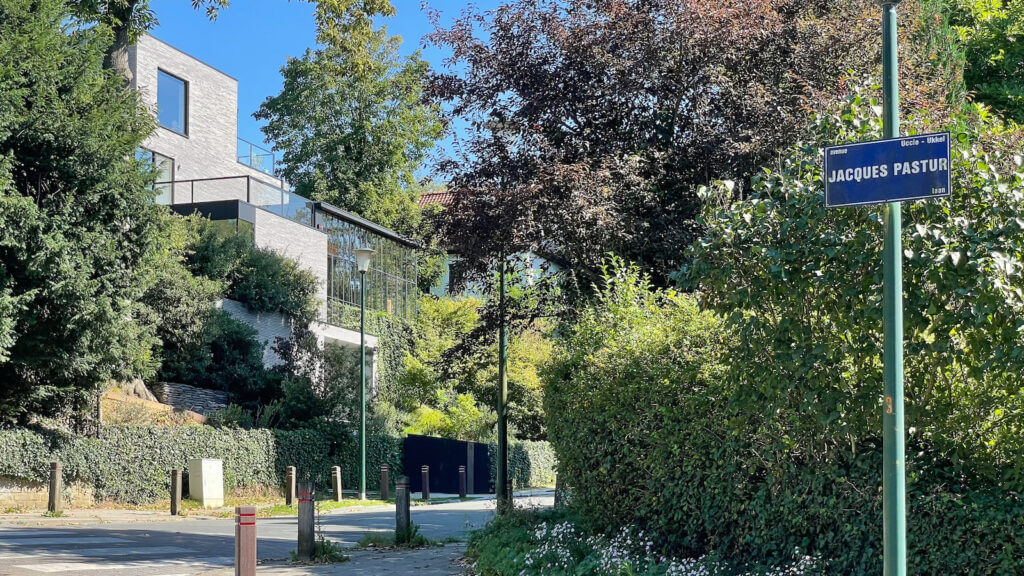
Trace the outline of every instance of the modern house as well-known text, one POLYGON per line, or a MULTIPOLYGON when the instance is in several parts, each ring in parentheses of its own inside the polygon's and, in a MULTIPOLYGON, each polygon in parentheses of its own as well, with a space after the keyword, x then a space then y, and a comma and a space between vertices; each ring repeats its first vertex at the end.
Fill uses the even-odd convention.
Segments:
MULTIPOLYGON (((368 310, 408 316, 414 314, 418 297, 416 243, 386 228, 323 202, 310 201, 290 191, 286 183, 274 175, 273 154, 237 137, 237 80, 153 37, 145 35, 130 50, 131 83, 158 120, 158 129, 145 141, 143 153, 158 167, 157 200, 182 214, 197 213, 234 226, 236 233, 252 235, 255 245, 292 258, 313 272, 319 281, 320 318, 312 328, 325 342, 358 348, 359 275, 353 250, 364 246, 376 250, 366 280, 368 310)), ((256 328, 262 341, 270 344, 279 336, 287 336, 292 328, 284 318, 271 314, 253 315, 239 302, 225 301, 219 305, 256 328)), ((268 345, 263 360, 271 364, 278 361, 268 345)), ((376 336, 366 336, 370 354, 377 348, 376 336)))

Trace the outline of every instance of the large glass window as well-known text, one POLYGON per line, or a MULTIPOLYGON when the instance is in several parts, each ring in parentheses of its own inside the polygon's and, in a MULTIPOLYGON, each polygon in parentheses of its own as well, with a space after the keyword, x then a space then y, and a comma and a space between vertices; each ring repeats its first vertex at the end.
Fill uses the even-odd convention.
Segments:
POLYGON ((329 236, 329 261, 328 272, 329 322, 344 326, 343 306, 358 307, 360 294, 359 277, 353 250, 360 247, 369 247, 375 250, 369 270, 366 275, 366 300, 367 308, 410 318, 415 313, 418 294, 416 286, 417 276, 416 254, 414 248, 386 237, 380 236, 349 222, 321 212, 319 218, 324 230, 329 236))
POLYGON ((156 204, 169 205, 173 203, 172 192, 173 184, 169 184, 174 180, 174 159, 144 148, 139 148, 136 157, 140 160, 151 164, 152 168, 156 172, 154 189, 157 193, 155 199, 156 204))
POLYGON ((158 69, 157 94, 157 118, 160 126, 184 135, 187 134, 188 83, 184 80, 158 69))

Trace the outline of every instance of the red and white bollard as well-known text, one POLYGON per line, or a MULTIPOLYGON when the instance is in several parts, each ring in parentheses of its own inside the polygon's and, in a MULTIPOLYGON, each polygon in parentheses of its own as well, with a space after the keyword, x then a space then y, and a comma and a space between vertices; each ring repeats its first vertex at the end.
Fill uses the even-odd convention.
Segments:
POLYGON ((257 561, 256 548, 257 544, 256 523, 256 510, 254 506, 240 506, 235 508, 236 516, 235 543, 235 576, 255 576, 257 561))

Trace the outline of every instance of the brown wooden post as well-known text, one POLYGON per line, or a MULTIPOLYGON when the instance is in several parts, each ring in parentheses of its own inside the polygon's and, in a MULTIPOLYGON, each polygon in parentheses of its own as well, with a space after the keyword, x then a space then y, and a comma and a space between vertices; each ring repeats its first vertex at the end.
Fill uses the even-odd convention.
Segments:
POLYGON ((235 576, 255 576, 256 572, 257 557, 256 510, 255 506, 240 506, 235 508, 236 517, 235 534, 235 576))
POLYGON ((296 469, 293 465, 286 468, 285 485, 285 504, 289 506, 293 505, 295 502, 296 488, 296 469))
POLYGON ((181 470, 176 469, 171 472, 170 501, 170 514, 173 516, 179 515, 181 510, 182 486, 182 474, 181 470))
POLYGON ((422 500, 430 500, 429 475, 429 465, 423 465, 421 469, 422 490, 421 494, 422 500))
POLYGON ((458 466, 459 484, 459 498, 467 498, 467 483, 466 466, 458 466))
POLYGON ((411 519, 410 514, 410 492, 409 479, 405 476, 399 476, 396 481, 396 530, 395 534, 396 544, 401 544, 407 542, 410 536, 409 532, 411 519))
POLYGON ((312 561, 314 553, 314 532, 315 520, 314 515, 313 484, 309 482, 298 483, 298 529, 297 556, 300 561, 312 561))
POLYGON ((48 512, 53 513, 60 513, 62 510, 63 499, 62 494, 62 466, 56 462, 51 462, 50 476, 49 483, 48 512))
POLYGON ((383 463, 380 467, 380 499, 386 501, 389 499, 390 495, 389 466, 383 463))
POLYGON ((336 502, 341 502, 343 499, 343 491, 341 475, 341 466, 332 466, 332 488, 334 496, 336 502))

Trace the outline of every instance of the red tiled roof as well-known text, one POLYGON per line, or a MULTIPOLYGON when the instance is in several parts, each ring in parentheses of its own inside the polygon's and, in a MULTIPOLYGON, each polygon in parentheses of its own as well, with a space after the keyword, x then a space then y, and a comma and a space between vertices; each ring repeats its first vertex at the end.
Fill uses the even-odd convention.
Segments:
POLYGON ((450 206, 453 202, 454 198, 454 194, 452 192, 445 190, 438 191, 426 192, 420 195, 419 202, 420 207, 436 204, 446 207, 450 206))

